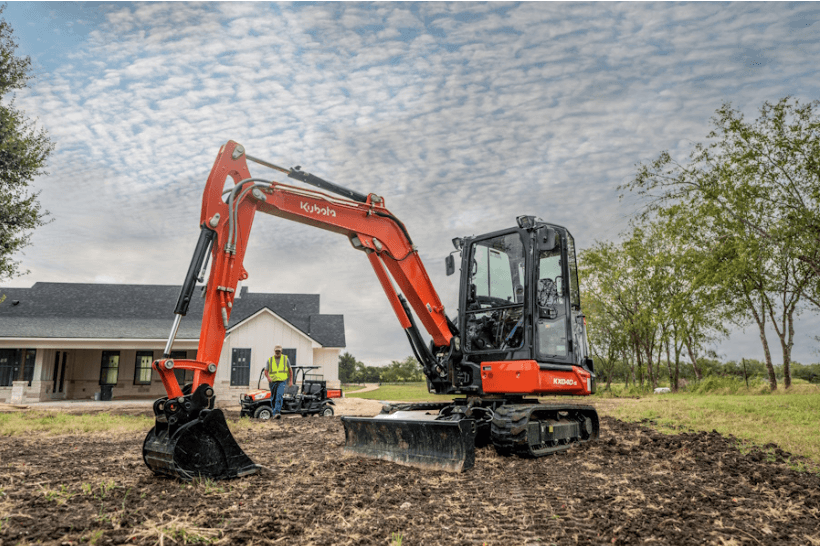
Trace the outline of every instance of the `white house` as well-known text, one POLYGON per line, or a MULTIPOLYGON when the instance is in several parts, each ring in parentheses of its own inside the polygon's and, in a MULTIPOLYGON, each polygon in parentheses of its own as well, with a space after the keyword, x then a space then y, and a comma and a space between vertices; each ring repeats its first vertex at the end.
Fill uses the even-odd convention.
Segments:
MULTIPOLYGON (((61 399, 89 399, 110 392, 114 399, 163 397, 166 393, 157 373, 151 369, 151 362, 161 357, 172 326, 179 286, 54 283, 36 283, 30 288, 2 288, 0 294, 6 298, 0 304, 0 402, 28 403, 61 399)), ((294 366, 320 366, 311 373, 324 377, 330 387, 338 387, 338 357, 345 344, 343 315, 320 315, 320 295, 252 293, 244 286, 235 301, 214 385, 218 402, 237 399, 250 386, 256 387, 261 370, 276 345, 280 343, 294 366)), ((173 357, 196 359, 204 300, 195 297, 181 324, 173 346, 173 357)), ((181 384, 191 378, 178 376, 181 384)))

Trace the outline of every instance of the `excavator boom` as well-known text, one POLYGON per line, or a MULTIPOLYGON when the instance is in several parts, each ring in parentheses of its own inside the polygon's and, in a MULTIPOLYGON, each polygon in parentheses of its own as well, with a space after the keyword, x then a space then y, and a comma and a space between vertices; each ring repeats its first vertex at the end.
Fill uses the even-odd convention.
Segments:
POLYGON ((544 411, 526 404, 525 395, 560 394, 588 395, 593 391, 595 376, 586 349, 581 313, 566 285, 557 289, 561 277, 570 278, 566 233, 561 227, 530 221, 506 232, 458 240, 462 254, 461 313, 456 322, 450 321, 404 224, 387 209, 383 197, 351 191, 296 168, 286 169, 248 155, 241 145, 229 140, 219 152, 203 192, 200 236, 174 311, 176 315, 162 359, 152 363, 168 393, 154 404, 156 423, 143 444, 144 462, 156 473, 188 480, 201 476, 217 479, 247 475, 259 470, 233 439, 221 410, 214 408, 214 381, 239 282, 248 278, 243 262, 255 213, 260 212, 345 235, 354 249, 365 253, 424 371, 431 392, 467 396, 449 403, 408 407, 397 413, 389 410, 375 419, 344 418, 347 452, 427 468, 461 471, 473 466, 475 443, 491 440, 503 451, 509 443, 534 445, 536 453, 557 451, 598 436, 598 419, 594 411, 559 408, 544 411), (197 357, 193 360, 171 359, 171 349, 182 317, 186 315, 197 282, 202 280, 210 261, 210 272, 204 288, 205 301, 197 357), (325 191, 304 188, 252 177, 248 169, 249 160, 325 191), (181 369, 193 371, 193 384, 180 386, 174 372, 181 369), (549 291, 535 276, 541 264, 551 272, 549 291), (426 344, 414 315, 432 340, 426 344), (225 180, 232 179, 235 185, 225 190, 225 180), (506 410, 518 403, 516 413, 506 410), (424 415, 436 408, 438 415, 424 415))

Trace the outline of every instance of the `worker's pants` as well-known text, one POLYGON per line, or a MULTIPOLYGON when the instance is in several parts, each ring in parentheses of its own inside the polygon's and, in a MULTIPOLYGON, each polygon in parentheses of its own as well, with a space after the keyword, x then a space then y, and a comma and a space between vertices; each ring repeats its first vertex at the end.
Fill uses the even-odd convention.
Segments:
POLYGON ((287 381, 275 381, 270 383, 271 393, 272 394, 271 399, 273 411, 274 415, 280 414, 282 405, 282 400, 285 390, 286 385, 287 381))

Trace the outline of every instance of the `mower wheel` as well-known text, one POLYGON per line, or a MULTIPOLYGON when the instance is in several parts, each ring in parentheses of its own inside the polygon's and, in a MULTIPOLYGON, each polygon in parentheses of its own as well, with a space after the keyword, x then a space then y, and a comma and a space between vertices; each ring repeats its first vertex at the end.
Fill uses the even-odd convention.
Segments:
POLYGON ((256 409, 253 416, 261 420, 270 420, 273 416, 273 412, 272 408, 265 406, 261 406, 256 409))
POLYGON ((321 410, 320 415, 323 417, 330 417, 334 415, 334 410, 332 406, 330 405, 324 405, 321 410))

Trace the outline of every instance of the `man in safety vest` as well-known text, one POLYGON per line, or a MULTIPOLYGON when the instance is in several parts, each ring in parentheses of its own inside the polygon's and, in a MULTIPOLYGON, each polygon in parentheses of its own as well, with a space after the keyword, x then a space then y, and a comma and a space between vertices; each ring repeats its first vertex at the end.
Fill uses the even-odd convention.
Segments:
POLYGON ((285 390, 286 384, 290 386, 292 383, 292 377, 289 359, 286 355, 282 354, 282 345, 276 345, 274 355, 267 361, 264 374, 268 380, 272 395, 273 419, 281 419, 282 398, 285 390))

